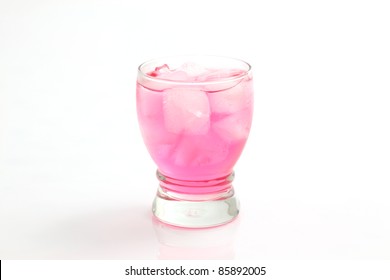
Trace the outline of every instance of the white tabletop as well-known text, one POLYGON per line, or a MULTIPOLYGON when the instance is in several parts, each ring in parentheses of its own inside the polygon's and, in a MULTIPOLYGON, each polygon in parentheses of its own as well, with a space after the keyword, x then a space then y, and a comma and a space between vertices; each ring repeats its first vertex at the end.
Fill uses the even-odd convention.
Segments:
POLYGON ((389 26, 388 7, 378 1, 367 4, 350 1, 311 2, 303 1, 193 1, 86 1, 20 1, 0 1, 0 259, 352 259, 390 259, 390 85, 389 26), (140 136, 135 109, 135 82, 137 66, 145 60, 160 56, 189 53, 221 54, 240 58, 252 63, 255 82, 255 116, 249 141, 236 167, 235 187, 241 202, 241 212, 238 220, 224 227, 198 231, 173 228, 154 221, 151 214, 151 204, 156 191, 155 165, 149 156, 140 136))

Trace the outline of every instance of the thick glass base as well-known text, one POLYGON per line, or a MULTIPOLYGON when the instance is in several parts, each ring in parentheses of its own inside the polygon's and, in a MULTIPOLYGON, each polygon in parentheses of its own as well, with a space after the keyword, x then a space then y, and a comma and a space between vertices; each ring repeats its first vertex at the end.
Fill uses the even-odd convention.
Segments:
POLYGON ((236 197, 231 183, 234 177, 234 173, 222 178, 206 181, 200 181, 196 182, 190 181, 181 181, 170 178, 163 175, 157 170, 157 176, 160 181, 160 185, 153 203, 153 212, 157 219, 165 223, 176 226, 191 228, 203 228, 216 226, 225 224, 233 220, 239 214, 239 203, 236 197))

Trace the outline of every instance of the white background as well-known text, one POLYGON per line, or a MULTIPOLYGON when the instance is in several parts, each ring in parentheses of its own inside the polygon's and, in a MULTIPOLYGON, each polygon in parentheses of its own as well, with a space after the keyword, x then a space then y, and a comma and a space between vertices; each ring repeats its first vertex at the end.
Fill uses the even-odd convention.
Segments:
POLYGON ((0 5, 0 259, 214 259, 390 259, 390 70, 390 11, 387 1, 204 1, 86 1, 43 1, 1 0, 0 5), (196 231, 173 229, 152 221, 150 209, 157 185, 154 173, 156 168, 144 147, 138 128, 135 107, 135 83, 137 66, 145 60, 166 55, 192 53, 218 54, 240 58, 252 64, 255 82, 255 116, 249 141, 236 167, 235 187, 241 201, 242 211, 238 220, 230 225, 210 230, 196 231))

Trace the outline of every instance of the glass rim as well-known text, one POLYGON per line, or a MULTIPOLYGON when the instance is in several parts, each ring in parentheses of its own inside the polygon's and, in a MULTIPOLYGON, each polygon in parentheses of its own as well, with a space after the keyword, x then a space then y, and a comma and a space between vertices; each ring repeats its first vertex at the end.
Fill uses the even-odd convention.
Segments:
MULTIPOLYGON (((213 55, 209 55, 202 54, 198 55, 176 55, 160 57, 148 60, 142 63, 138 67, 138 77, 142 77, 144 79, 152 81, 156 83, 168 84, 181 85, 203 85, 220 84, 232 82, 241 80, 247 76, 252 72, 252 66, 247 62, 241 59, 236 58, 227 56, 213 55), (154 62, 167 60, 169 59, 186 58, 184 57, 190 58, 190 57, 194 58, 199 57, 203 58, 220 59, 234 61, 237 63, 240 63, 248 69, 242 69, 243 73, 238 76, 229 77, 223 78, 217 80, 209 81, 180 81, 172 80, 156 77, 151 76, 144 72, 142 68, 149 64, 154 62)), ((183 63, 187 62, 183 60, 183 63)))

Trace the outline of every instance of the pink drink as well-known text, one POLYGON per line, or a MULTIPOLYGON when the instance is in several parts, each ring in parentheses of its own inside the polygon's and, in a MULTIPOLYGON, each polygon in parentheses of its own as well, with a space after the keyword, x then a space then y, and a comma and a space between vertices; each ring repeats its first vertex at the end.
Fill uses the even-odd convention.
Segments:
POLYGON ((202 194, 222 192, 232 186, 226 182, 245 145, 250 129, 253 110, 253 90, 251 72, 240 68, 210 68, 201 66, 194 63, 187 63, 176 66, 163 64, 146 70, 144 75, 138 76, 137 87, 137 103, 138 117, 143 138, 151 156, 158 166, 161 187, 166 188, 170 191, 183 194, 202 194))

